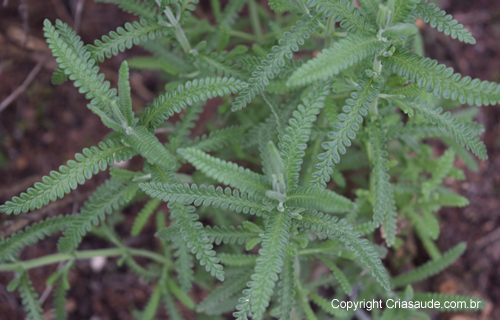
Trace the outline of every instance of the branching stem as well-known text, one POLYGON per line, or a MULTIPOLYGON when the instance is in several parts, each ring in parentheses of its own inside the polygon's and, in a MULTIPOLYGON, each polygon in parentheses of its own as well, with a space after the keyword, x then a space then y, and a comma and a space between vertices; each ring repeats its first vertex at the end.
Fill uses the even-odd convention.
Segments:
POLYGON ((27 270, 64 261, 73 259, 80 260, 84 260, 99 256, 108 257, 124 255, 128 253, 133 256, 140 256, 150 258, 150 259, 163 264, 170 264, 171 262, 161 255, 147 250, 127 248, 112 248, 108 249, 78 251, 73 254, 69 253, 65 254, 61 253, 57 254, 49 255, 40 258, 12 263, 0 264, 0 271, 14 271, 21 268, 27 270))

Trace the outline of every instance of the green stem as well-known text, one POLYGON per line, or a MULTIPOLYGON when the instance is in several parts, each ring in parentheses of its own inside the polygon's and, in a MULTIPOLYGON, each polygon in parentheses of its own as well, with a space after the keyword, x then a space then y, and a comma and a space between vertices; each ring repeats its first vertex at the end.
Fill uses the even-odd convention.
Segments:
POLYGON ((249 33, 244 32, 235 30, 230 30, 229 33, 230 36, 237 37, 246 40, 251 41, 255 41, 255 36, 249 33))
POLYGON ((258 14, 257 5, 255 1, 256 0, 250 0, 248 3, 250 14, 250 18, 251 24, 255 34, 255 38, 259 44, 262 40, 262 31, 260 21, 258 14))
POLYGON ((168 6, 166 6, 164 12, 168 19, 170 23, 174 28, 175 35, 185 53, 190 53, 191 50, 191 46, 181 26, 177 20, 174 16, 171 10, 168 6))
POLYGON ((168 264, 171 262, 159 254, 153 252, 140 249, 124 248, 112 248, 108 249, 78 251, 73 254, 69 253, 65 254, 61 253, 57 254, 49 255, 40 258, 12 263, 0 264, 0 271, 13 271, 20 268, 27 270, 64 261, 73 259, 84 260, 99 256, 107 257, 124 255, 127 251, 130 255, 139 256, 150 258, 150 259, 163 264, 168 264))

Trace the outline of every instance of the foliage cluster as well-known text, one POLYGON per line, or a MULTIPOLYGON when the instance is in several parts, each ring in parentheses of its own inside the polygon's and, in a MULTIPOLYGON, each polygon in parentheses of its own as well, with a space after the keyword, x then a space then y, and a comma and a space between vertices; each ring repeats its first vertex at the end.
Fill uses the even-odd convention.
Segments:
MULTIPOLYGON (((16 273, 8 289, 19 290, 29 319, 44 319, 27 270, 60 261, 60 267, 47 282, 56 285, 54 303, 56 319, 65 319, 64 301, 69 285, 67 277, 76 260, 100 256, 119 256, 118 262, 157 286, 144 310, 132 310, 137 319, 154 319, 159 307, 163 307, 171 319, 181 319, 178 302, 199 315, 197 319, 220 319, 230 311, 236 319, 330 319, 352 319, 357 312, 331 308, 331 299, 469 300, 474 298, 433 293, 414 293, 412 284, 435 274, 452 264, 466 250, 463 242, 443 254, 435 244, 440 232, 438 212, 442 206, 466 206, 469 201, 442 185, 445 178, 464 179, 464 172, 453 165, 457 156, 472 170, 478 170, 475 157, 487 159, 486 148, 478 137, 484 128, 472 120, 478 108, 452 109, 461 105, 486 106, 500 103, 500 84, 464 77, 432 59, 422 57, 422 40, 414 18, 419 18, 458 41, 475 44, 472 34, 449 15, 425 0, 359 0, 360 9, 350 0, 269 0, 269 9, 253 0, 210 1, 217 24, 195 18, 196 0, 98 0, 116 4, 138 18, 87 46, 69 26, 59 21, 44 23, 45 37, 59 65, 53 76, 54 84, 70 80, 89 101, 88 107, 112 131, 105 141, 87 149, 17 197, 0 206, 0 211, 9 214, 26 213, 58 200, 101 171, 109 169, 110 178, 91 195, 77 214, 48 218, 0 241, 0 270, 16 273), (404 246, 405 239, 415 233, 432 259, 421 267, 392 277, 382 262, 390 250, 404 246), (132 105, 129 69, 158 69, 166 83, 164 93, 143 110, 132 105), (128 248, 114 228, 133 203, 143 204, 129 233, 137 237, 151 220, 155 220, 157 248, 128 248), (122 63, 116 90, 99 71, 99 63, 128 49, 139 44, 152 55, 131 58, 122 63), (61 231, 59 253, 27 261, 18 260, 22 248, 61 231), (200 138, 191 134, 207 99, 219 98, 217 119, 200 138), (78 252, 79 245, 88 233, 107 239, 114 248, 78 252), (143 157, 143 170, 135 172, 113 166, 134 157, 143 157), (425 139, 439 137, 449 148, 440 156, 434 156, 425 139), (188 293, 195 284, 211 293, 197 306, 188 293), (314 278, 310 275, 321 264, 331 271, 314 278), (133 259, 139 255, 152 261, 145 267, 133 259), (179 121, 172 123, 171 115, 182 113, 179 121), (322 51, 312 59, 311 51, 322 51), (240 14, 246 5, 249 15, 240 14)), ((427 309, 376 309, 362 316, 367 319, 430 319, 427 309)))

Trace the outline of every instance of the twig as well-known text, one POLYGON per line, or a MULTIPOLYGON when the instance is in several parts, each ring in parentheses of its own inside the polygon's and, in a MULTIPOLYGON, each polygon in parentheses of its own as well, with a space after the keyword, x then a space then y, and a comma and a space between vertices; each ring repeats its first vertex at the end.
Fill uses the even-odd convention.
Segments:
POLYGON ((42 60, 37 63, 37 64, 32 70, 22 84, 22 85, 15 90, 4 100, 0 103, 0 112, 2 111, 22 93, 23 93, 34 79, 41 69, 45 61, 46 60, 42 60))
POLYGON ((500 239, 500 228, 498 228, 476 241, 476 247, 479 248, 480 248, 490 243, 499 239, 500 239))
POLYGON ((78 32, 79 27, 80 27, 82 11, 83 11, 84 1, 86 0, 78 0, 75 10, 74 17, 74 21, 73 28, 75 32, 78 32))

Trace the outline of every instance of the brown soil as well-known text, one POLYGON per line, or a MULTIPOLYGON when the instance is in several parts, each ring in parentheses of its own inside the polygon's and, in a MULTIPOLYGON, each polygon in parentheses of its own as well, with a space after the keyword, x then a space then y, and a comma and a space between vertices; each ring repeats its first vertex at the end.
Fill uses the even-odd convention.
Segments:
MULTIPOLYGON (((108 131, 86 107, 87 101, 69 82, 58 86, 51 85, 50 79, 55 63, 43 39, 42 25, 45 17, 53 21, 58 18, 72 25, 75 19, 72 9, 80 1, 50 0, 43 1, 25 0, 4 0, 5 6, 0 8, 0 102, 21 85, 29 73, 40 63, 43 67, 34 80, 18 98, 0 114, 0 202, 2 203, 30 186, 41 177, 73 157, 75 153, 102 140, 108 131), (27 30, 29 38, 24 37, 27 30)), ((483 107, 477 119, 486 129, 483 138, 488 149, 489 160, 481 163, 479 172, 466 171, 467 178, 465 182, 450 181, 451 186, 470 200, 470 205, 464 208, 445 209, 441 211, 441 233, 438 244, 443 251, 462 241, 468 242, 468 249, 462 258, 440 275, 422 284, 423 288, 438 292, 476 295, 492 303, 482 313, 442 314, 439 319, 500 319, 500 221, 498 211, 500 207, 500 110, 496 107, 483 107)), ((443 0, 441 6, 471 30, 478 43, 474 46, 466 45, 445 36, 428 27, 424 27, 427 55, 455 68, 464 75, 500 82, 500 2, 495 0, 443 0)), ((70 319, 131 319, 130 309, 143 309, 154 286, 143 282, 110 259, 100 273, 93 272, 86 261, 79 262, 69 278, 72 288, 67 296, 70 319)), ((34 212, 17 216, 0 215, 0 236, 6 236, 32 222, 49 216, 76 211, 89 192, 108 176, 102 173, 71 194, 68 201, 60 201, 34 212)), ((84 1, 79 32, 84 42, 89 43, 133 18, 113 5, 84 1)), ((154 72, 133 72, 133 91, 134 105, 139 108, 144 107, 161 89, 162 83, 154 72)), ((12 277, 11 273, 0 273, 0 319, 24 319, 19 295, 7 292, 6 286, 12 277)), ((56 238, 51 238, 22 251, 21 260, 56 252, 56 238)), ((143 52, 135 48, 101 64, 108 80, 116 82, 118 65, 126 58, 143 52)), ((30 274, 38 293, 45 291, 45 279, 57 266, 34 269, 30 274)), ((85 249, 105 247, 109 245, 95 237, 88 237, 81 246, 85 249)), ((155 246, 155 240, 150 237, 139 237, 132 240, 134 246, 155 246)), ((133 216, 128 215, 122 228, 122 234, 127 235, 133 216)), ((50 320, 51 297, 43 305, 50 320)), ((420 264, 428 258, 424 255, 415 257, 415 263, 420 264)), ((194 298, 198 300, 200 292, 193 292, 194 298)))

